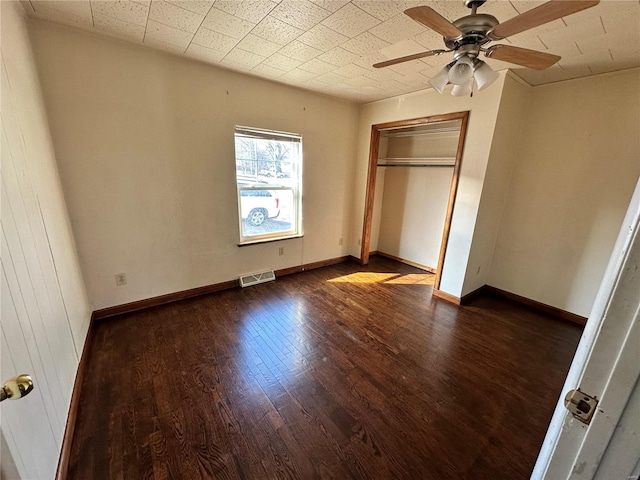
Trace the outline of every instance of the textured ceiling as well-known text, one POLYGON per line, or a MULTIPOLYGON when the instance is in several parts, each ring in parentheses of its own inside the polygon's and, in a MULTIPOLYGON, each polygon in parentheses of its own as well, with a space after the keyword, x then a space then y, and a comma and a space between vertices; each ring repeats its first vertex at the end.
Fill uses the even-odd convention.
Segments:
MULTIPOLYGON (((420 5, 429 5, 451 21, 470 13, 461 0, 387 1, 375 0, 173 0, 63 1, 20 0, 29 16, 64 24, 183 55, 219 66, 357 102, 367 102, 428 88, 427 81, 451 60, 449 54, 412 61, 382 69, 371 68, 373 63, 422 50, 443 48, 442 37, 403 14, 404 9, 420 5)), ((492 44, 501 43, 562 55, 560 62, 547 70, 539 72, 488 59, 487 63, 498 71, 509 67, 532 86, 640 66, 640 0, 603 0, 597 6, 492 44)), ((538 0, 489 0, 478 12, 492 14, 501 22, 543 3, 538 0)))

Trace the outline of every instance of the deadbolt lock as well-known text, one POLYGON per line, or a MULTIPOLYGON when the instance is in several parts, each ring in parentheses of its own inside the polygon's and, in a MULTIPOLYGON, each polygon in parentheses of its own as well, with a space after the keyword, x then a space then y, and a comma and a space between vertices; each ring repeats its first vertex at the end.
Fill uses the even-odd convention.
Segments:
POLYGON ((570 390, 567 394, 564 401, 565 406, 573 415, 576 419, 588 425, 596 409, 598 402, 597 398, 581 392, 579 388, 574 390, 570 390))

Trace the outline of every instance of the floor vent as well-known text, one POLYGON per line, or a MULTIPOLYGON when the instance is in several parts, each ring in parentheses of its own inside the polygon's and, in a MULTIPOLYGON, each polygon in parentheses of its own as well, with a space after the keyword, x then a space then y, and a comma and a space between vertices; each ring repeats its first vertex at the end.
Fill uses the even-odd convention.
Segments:
POLYGON ((273 270, 269 270, 264 272, 252 274, 245 275, 240 277, 240 284, 242 288, 246 287, 275 280, 275 275, 273 270))

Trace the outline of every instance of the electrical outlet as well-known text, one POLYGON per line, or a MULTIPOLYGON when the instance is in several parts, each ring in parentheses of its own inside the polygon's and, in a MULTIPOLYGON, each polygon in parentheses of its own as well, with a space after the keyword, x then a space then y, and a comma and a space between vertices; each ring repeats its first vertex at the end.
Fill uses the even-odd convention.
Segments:
POLYGON ((477 274, 479 274, 481 270, 481 266, 478 266, 477 270, 477 274))
POLYGON ((279 247, 278 253, 279 251, 279 256, 283 256, 284 254, 284 249, 283 247, 279 247))
POLYGON ((116 283, 116 285, 120 286, 123 285, 127 284, 126 274, 124 273, 120 273, 115 275, 116 283))
POLYGON ((340 237, 339 240, 339 246, 343 246, 343 237, 340 237))
POLYGON ((361 245, 361 240, 359 237, 358 241, 358 245, 361 245))

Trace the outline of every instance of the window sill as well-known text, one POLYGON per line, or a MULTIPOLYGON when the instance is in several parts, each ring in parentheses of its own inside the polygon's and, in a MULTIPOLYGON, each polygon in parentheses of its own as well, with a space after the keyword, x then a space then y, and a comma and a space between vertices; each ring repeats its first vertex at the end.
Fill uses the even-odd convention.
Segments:
POLYGON ((243 247, 247 246, 267 243, 271 243, 280 241, 298 238, 303 238, 305 234, 297 234, 275 238, 263 239, 243 242, 236 245, 239 247, 243 247))

